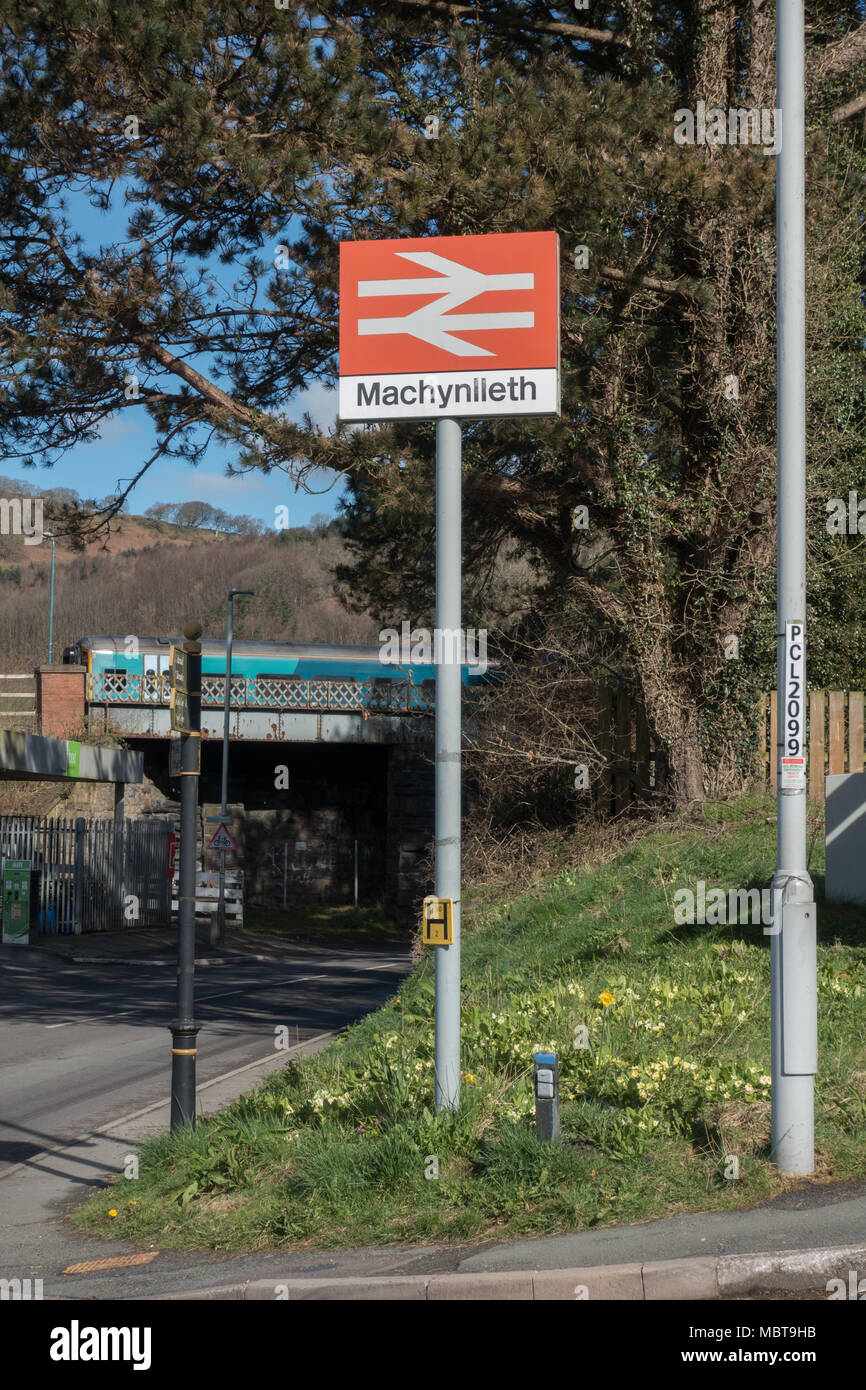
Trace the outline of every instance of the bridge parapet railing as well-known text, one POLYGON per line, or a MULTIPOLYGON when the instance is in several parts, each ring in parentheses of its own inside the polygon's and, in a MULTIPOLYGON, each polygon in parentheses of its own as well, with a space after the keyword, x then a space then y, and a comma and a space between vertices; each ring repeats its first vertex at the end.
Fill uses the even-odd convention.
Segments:
MULTIPOLYGON (((425 714, 434 710, 434 682, 425 680, 418 684, 405 680, 373 678, 366 681, 305 679, 268 677, 236 677, 232 675, 231 705, 232 709, 255 709, 425 714)), ((97 673, 87 677, 87 702, 94 704, 165 706, 170 705, 171 691, 168 674, 152 675, 97 673)), ((202 679, 202 707, 223 707, 225 698, 225 677, 204 675, 202 679)))

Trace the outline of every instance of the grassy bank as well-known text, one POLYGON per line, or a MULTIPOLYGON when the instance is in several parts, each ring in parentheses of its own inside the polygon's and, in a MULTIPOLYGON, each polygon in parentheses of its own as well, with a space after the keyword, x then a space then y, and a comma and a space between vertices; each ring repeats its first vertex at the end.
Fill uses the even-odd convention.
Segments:
MULTIPOLYGON (((289 1068, 189 1135, 152 1142, 143 1152, 138 1181, 120 1180, 81 1209, 75 1219, 85 1228, 174 1246, 257 1250, 301 1241, 331 1245, 523 1235, 638 1221, 687 1210, 749 1206, 783 1186, 769 1161, 769 940, 760 924, 676 925, 673 893, 703 882, 724 889, 768 885, 775 862, 773 804, 750 800, 635 836, 614 858, 600 846, 594 862, 570 868, 518 899, 476 906, 467 913, 464 942, 463 1100, 457 1116, 433 1113, 433 962, 429 954, 387 1007, 363 1021, 320 1056, 289 1068), (549 1047, 561 1055, 563 1143, 541 1146, 532 1132, 532 1053, 549 1047)), ((821 1070, 817 1083, 819 1177, 866 1177, 866 1041, 862 1024, 866 989, 866 941, 860 911, 820 908, 819 983, 821 1070)), ((823 869, 817 833, 811 867, 820 896, 823 869)))
POLYGON ((388 943, 406 943, 407 929, 397 927, 379 909, 347 906, 343 907, 330 906, 273 908, 244 905, 244 932, 254 935, 267 935, 278 941, 312 943, 326 945, 388 943))

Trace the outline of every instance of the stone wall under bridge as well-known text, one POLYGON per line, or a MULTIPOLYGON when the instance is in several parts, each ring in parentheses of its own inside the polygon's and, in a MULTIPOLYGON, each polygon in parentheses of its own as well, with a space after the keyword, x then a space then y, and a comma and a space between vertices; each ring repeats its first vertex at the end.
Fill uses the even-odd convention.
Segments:
MULTIPOLYGON (((227 856, 227 866, 244 869, 246 902, 279 907, 282 903, 285 866, 287 905, 351 905, 354 900, 354 847, 358 840, 359 906, 383 908, 395 921, 408 926, 417 921, 422 897, 433 889, 429 878, 434 820, 432 747, 422 744, 342 744, 231 740, 229 774, 229 821, 240 852, 227 856)), ((219 813, 221 741, 203 739, 200 806, 205 834, 214 829, 203 818, 219 813)), ((179 795, 178 783, 169 779, 167 742, 153 739, 129 742, 144 752, 146 777, 173 802, 179 795)), ((204 868, 218 867, 218 854, 205 852, 204 868)))

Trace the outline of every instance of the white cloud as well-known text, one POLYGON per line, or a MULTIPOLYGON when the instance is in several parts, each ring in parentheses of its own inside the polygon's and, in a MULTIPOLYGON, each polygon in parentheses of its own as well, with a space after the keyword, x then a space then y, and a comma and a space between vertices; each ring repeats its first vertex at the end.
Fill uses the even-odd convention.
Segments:
POLYGON ((309 413, 314 424, 324 431, 332 430, 336 423, 338 393, 329 389, 323 383, 312 387, 307 391, 299 393, 293 398, 290 412, 293 417, 299 419, 305 413, 309 413))
POLYGON ((98 440, 88 447, 98 448, 107 444, 112 444, 118 440, 140 432, 140 421, 132 418, 133 412, 123 411, 115 414, 101 423, 98 428, 98 440))
POLYGON ((172 481, 172 500, 202 500, 213 501, 215 496, 231 500, 238 505, 252 494, 267 498, 271 497, 275 491, 274 480, 252 472, 240 476, 228 477, 222 473, 191 470, 182 474, 175 474, 172 481))

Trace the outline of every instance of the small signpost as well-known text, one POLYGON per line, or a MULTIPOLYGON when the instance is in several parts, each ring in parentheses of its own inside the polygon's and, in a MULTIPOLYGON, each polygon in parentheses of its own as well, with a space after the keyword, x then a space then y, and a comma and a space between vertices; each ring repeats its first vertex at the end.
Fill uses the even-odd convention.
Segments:
MULTIPOLYGON (((436 420, 436 624, 438 632, 462 632, 461 418, 558 415, 560 410, 559 241, 554 231, 489 235, 347 242, 340 247, 340 342, 339 417, 341 421, 436 420)), ((458 642, 446 660, 437 662, 435 710, 435 898, 425 902, 423 939, 436 947, 435 1050, 435 1110, 457 1110, 460 1092, 461 674, 458 642)))
POLYGON ((207 848, 223 852, 236 852, 237 846, 233 838, 227 825, 221 822, 209 841, 207 848))
POLYGON ((182 734, 189 734, 192 730, 187 692, 172 689, 170 707, 170 723, 173 730, 182 734))
POLYGON ((170 726, 173 731, 183 734, 190 734, 192 730, 189 706, 189 680, 188 655, 182 648, 172 645, 170 649, 170 682, 171 688, 170 711, 170 726))
POLYGON ((172 687, 189 693, 189 670, 188 655, 182 647, 171 645, 170 650, 170 683, 172 687))
POLYGON ((423 944, 431 946, 448 945, 453 944, 453 903, 451 899, 434 896, 425 897, 423 905, 423 927, 422 938, 423 944))
MULTIPOLYGON (((169 744, 169 776, 174 779, 179 778, 182 768, 181 752, 183 745, 182 737, 170 737, 169 744)), ((201 762, 201 739, 196 739, 194 753, 196 760, 196 769, 200 774, 201 762)))

